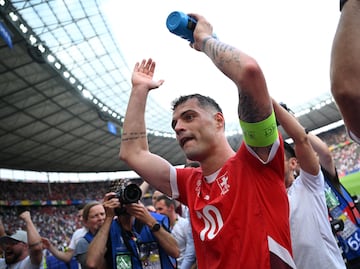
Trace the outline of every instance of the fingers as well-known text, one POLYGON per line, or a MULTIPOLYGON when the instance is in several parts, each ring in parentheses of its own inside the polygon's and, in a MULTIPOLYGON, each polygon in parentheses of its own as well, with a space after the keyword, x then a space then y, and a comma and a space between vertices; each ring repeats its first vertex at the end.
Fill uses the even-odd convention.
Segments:
POLYGON ((115 192, 108 192, 110 193, 106 193, 104 199, 104 201, 107 201, 114 197, 116 194, 115 192))
POLYGON ((139 71, 143 72, 145 69, 146 63, 146 61, 147 60, 143 59, 139 67, 139 71))
POLYGON ((143 204, 131 203, 133 204, 129 204, 125 205, 126 209, 129 214, 139 218, 143 218, 145 216, 149 215, 149 213, 145 206, 143 204))
POLYGON ((134 72, 139 72, 144 73, 150 75, 152 75, 154 72, 156 63, 150 58, 147 60, 143 59, 140 64, 138 61, 135 65, 134 70, 134 72))
POLYGON ((116 193, 115 192, 111 192, 106 194, 103 201, 103 205, 104 207, 106 212, 111 211, 115 208, 120 207, 120 204, 119 199, 115 197, 116 193))
POLYGON ((204 18, 204 17, 196 13, 188 13, 187 15, 193 18, 197 21, 198 21, 204 18))
POLYGON ((149 90, 157 88, 161 86, 164 82, 164 80, 153 81, 153 77, 155 72, 156 64, 150 57, 148 60, 144 59, 140 62, 137 62, 134 67, 132 78, 132 81, 133 85, 138 85, 142 84, 147 86, 147 90, 149 90))
POLYGON ((50 244, 50 242, 47 238, 41 237, 41 242, 42 240, 43 245, 45 248, 49 248, 50 244))
POLYGON ((18 216, 22 219, 25 220, 30 218, 30 212, 29 211, 25 211, 23 212, 18 216))

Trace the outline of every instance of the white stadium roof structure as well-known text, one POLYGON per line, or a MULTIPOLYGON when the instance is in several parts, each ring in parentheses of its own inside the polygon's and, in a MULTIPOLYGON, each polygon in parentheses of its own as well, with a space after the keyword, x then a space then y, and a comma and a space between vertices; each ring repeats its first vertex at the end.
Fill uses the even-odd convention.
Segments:
MULTIPOLYGON (((122 121, 129 96, 131 71, 111 33, 96 1, 14 1, 0 0, 0 132, 0 168, 48 172, 112 172, 129 170, 125 163, 119 161, 118 154, 121 138, 122 121)), ((174 165, 184 164, 185 158, 175 139, 174 134, 170 127, 171 111, 160 106, 150 95, 146 115, 150 150, 166 159, 174 165)), ((311 131, 342 119, 330 94, 293 110, 297 112, 308 110, 298 118, 302 125, 311 131)), ((228 132, 228 139, 235 150, 241 143, 241 132, 228 132)))

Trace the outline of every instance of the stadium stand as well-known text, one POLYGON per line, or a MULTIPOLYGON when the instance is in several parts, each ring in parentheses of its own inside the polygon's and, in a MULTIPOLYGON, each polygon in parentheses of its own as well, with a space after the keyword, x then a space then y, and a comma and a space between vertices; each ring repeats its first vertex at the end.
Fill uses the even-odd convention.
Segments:
POLYGON ((340 178, 348 174, 359 172, 360 168, 360 149, 359 145, 350 140, 346 134, 344 126, 343 126, 318 135, 328 144, 333 156, 338 172, 340 178))
MULTIPOLYGON (((18 212, 26 208, 30 208, 34 222, 40 229, 40 234, 51 239, 57 244, 59 248, 63 248, 67 246, 70 237, 76 226, 75 219, 76 209, 76 205, 83 204, 91 200, 101 200, 111 185, 111 181, 86 182, 76 183, 47 183, 16 181, 12 181, 8 179, 1 179, 0 182, 1 195, 0 200, 0 211, 5 227, 8 232, 13 232, 24 225, 16 221, 18 212)), ((332 152, 338 168, 340 177, 350 173, 355 173, 359 171, 360 163, 360 146, 352 142, 346 137, 344 127, 337 128, 318 135, 329 145, 332 152)), ((140 184, 142 179, 135 179, 136 183, 140 184)))

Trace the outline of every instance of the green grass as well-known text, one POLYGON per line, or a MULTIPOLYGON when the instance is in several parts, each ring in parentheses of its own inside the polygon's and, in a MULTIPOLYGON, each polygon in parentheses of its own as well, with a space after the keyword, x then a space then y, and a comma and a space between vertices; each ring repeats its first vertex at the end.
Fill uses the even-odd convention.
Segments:
POLYGON ((360 196, 360 172, 356 172, 345 176, 340 179, 340 181, 348 191, 351 195, 356 195, 360 196))

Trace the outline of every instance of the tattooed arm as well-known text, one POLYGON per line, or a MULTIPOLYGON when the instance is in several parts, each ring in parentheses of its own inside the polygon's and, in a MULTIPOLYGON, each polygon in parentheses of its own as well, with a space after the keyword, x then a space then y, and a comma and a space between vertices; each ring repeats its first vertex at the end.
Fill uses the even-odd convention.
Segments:
POLYGON ((119 155, 120 159, 124 161, 143 178, 147 180, 152 186, 169 195, 171 194, 169 176, 169 163, 164 159, 154 154, 149 151, 148 143, 146 134, 145 115, 145 110, 147 98, 150 90, 160 87, 163 84, 164 80, 154 81, 153 77, 155 70, 155 63, 152 59, 148 59, 136 64, 133 70, 132 77, 132 89, 124 121, 122 138, 119 155))
MULTIPOLYGON (((269 117, 272 112, 272 105, 270 96, 268 92, 264 76, 257 62, 251 57, 234 47, 224 43, 213 37, 212 26, 201 16, 197 14, 188 14, 198 20, 194 33, 195 43, 190 45, 195 49, 204 52, 212 61, 218 69, 233 81, 237 85, 239 98, 238 113, 239 119, 248 123, 252 123, 261 121, 269 117)), ((262 159, 266 159, 268 152, 268 147, 252 147, 262 159)))

